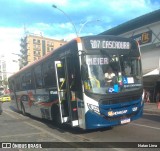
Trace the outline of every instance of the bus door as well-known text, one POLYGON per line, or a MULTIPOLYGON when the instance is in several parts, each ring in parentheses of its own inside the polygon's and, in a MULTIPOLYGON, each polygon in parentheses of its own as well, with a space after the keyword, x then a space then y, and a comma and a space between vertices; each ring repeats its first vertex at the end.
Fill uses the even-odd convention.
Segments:
POLYGON ((69 117, 68 111, 68 107, 66 103, 66 85, 65 72, 65 68, 61 61, 55 61, 55 67, 56 75, 57 87, 58 95, 59 105, 60 117, 61 123, 64 123, 68 121, 68 115, 69 117))
POLYGON ((71 67, 73 67, 73 63, 70 58, 64 58, 66 59, 62 61, 64 62, 56 61, 55 63, 57 79, 58 93, 59 99, 59 103, 61 118, 62 123, 67 122, 71 122, 69 123, 73 126, 77 126, 78 124, 77 104, 77 103, 75 95, 75 90, 73 89, 74 83, 74 77, 73 73, 74 69, 71 67))
POLYGON ((67 84, 66 82, 67 94, 67 100, 68 104, 69 114, 70 121, 72 126, 77 126, 79 125, 78 120, 78 116, 77 103, 76 90, 77 92, 76 88, 77 90, 76 81, 77 81, 76 78, 77 77, 76 74, 76 66, 75 57, 72 56, 72 55, 65 57, 66 72, 66 76, 67 84))

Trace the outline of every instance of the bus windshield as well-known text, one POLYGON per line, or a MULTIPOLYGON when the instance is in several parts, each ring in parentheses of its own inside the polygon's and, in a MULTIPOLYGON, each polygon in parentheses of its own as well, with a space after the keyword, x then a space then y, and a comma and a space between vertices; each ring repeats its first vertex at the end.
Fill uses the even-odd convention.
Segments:
POLYGON ((122 55, 118 54, 109 54, 105 53, 107 54, 93 55, 87 55, 83 56, 82 63, 82 77, 84 85, 84 89, 89 92, 100 94, 117 93, 128 91, 132 91, 141 87, 142 86, 141 65, 140 56, 134 57, 127 54, 122 55))

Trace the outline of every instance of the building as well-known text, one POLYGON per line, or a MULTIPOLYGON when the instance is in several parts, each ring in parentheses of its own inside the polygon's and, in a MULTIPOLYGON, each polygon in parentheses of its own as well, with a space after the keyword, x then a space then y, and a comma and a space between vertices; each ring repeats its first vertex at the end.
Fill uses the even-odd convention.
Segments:
POLYGON ((7 80, 6 66, 6 61, 2 59, 0 59, 0 87, 2 87, 5 80, 7 80))
POLYGON ((57 40, 49 38, 43 37, 44 36, 39 36, 31 34, 30 34, 21 39, 21 51, 22 55, 20 56, 21 58, 20 62, 22 67, 39 59, 46 54, 51 51, 53 51, 57 48, 66 43, 66 41, 62 40, 57 40))
POLYGON ((156 95, 159 90, 160 92, 160 9, 144 15, 119 25, 102 33, 99 34, 102 35, 116 35, 124 37, 129 37, 134 39, 138 41, 139 42, 142 56, 142 65, 144 80, 144 87, 146 90, 151 92, 152 99, 150 100, 155 101, 155 100, 156 95))
MULTIPOLYGON (((8 89, 6 88, 8 88, 8 84, 7 80, 8 82, 8 77, 9 77, 18 71, 19 71, 19 62, 17 58, 17 60, 13 60, 9 58, 11 57, 7 56, 1 56, 0 59, 0 88, 8 89)), ((12 57, 10 58, 15 58, 15 56, 10 56, 12 57)))

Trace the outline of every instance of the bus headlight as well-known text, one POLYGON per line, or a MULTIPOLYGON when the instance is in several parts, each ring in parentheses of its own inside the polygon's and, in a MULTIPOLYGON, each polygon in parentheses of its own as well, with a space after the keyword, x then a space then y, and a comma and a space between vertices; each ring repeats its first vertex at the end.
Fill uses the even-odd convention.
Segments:
POLYGON ((94 105, 90 104, 87 103, 87 105, 89 109, 90 110, 96 112, 98 114, 100 114, 99 107, 94 105))

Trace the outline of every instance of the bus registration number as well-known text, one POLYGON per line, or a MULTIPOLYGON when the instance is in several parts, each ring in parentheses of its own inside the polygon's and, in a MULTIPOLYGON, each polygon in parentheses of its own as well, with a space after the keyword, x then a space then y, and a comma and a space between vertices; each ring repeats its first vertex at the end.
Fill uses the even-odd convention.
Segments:
POLYGON ((129 123, 130 121, 130 119, 123 119, 122 121, 121 119, 121 124, 129 123))

